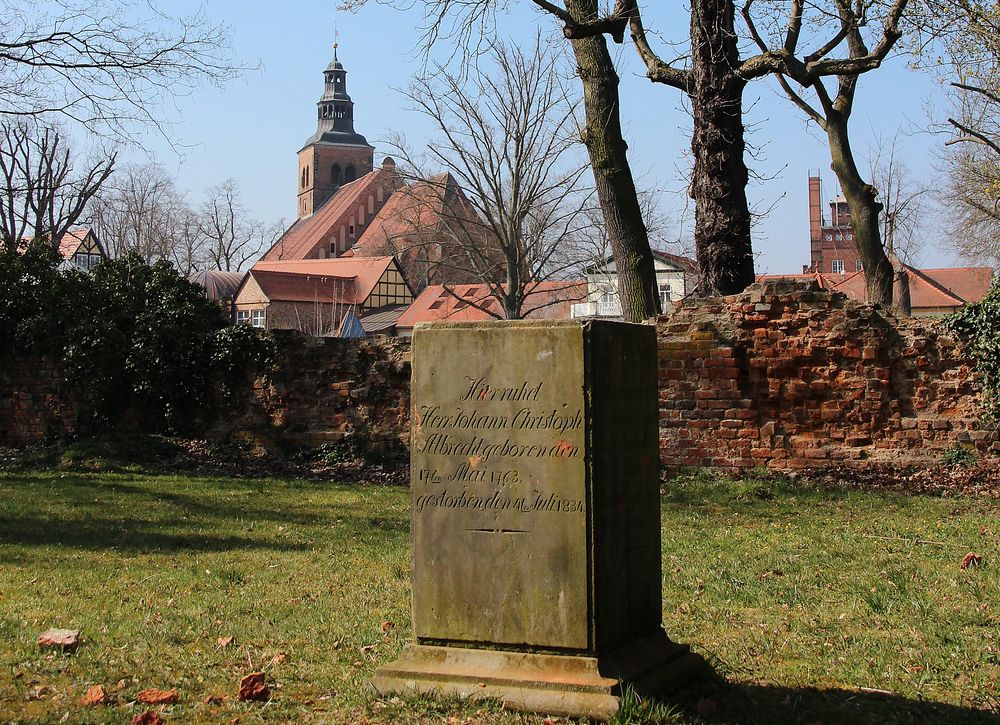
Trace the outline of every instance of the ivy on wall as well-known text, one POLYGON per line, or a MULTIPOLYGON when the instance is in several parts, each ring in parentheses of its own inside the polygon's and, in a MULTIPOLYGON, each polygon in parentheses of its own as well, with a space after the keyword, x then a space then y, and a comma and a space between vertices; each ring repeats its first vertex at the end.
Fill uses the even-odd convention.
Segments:
POLYGON ((985 393, 984 401, 987 419, 994 422, 1000 420, 1000 279, 994 281, 989 293, 982 301, 969 304, 956 313, 945 318, 945 327, 961 338, 974 359, 976 367, 982 377, 985 393))

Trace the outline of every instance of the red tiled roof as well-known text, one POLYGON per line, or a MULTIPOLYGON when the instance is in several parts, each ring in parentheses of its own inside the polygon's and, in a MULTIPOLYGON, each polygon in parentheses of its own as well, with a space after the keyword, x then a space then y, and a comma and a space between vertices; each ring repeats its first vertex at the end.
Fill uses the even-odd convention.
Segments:
MULTIPOLYGON (((905 265, 908 274, 911 309, 957 308, 968 302, 979 301, 988 293, 992 278, 992 269, 987 267, 956 268, 921 270, 905 265)), ((816 281, 821 288, 845 293, 850 299, 862 302, 867 301, 867 287, 863 271, 843 274, 823 274, 819 273, 778 275, 758 275, 757 281, 777 279, 816 281)))
MULTIPOLYGON (((489 321, 503 316, 502 308, 498 300, 490 294, 487 284, 472 284, 468 285, 432 285, 426 288, 400 317, 396 324, 397 328, 411 328, 419 322, 489 321), (483 308, 494 313, 489 315, 483 308)), ((569 319, 571 304, 587 299, 587 282, 574 280, 570 281, 545 281, 528 285, 526 298, 522 306, 525 319, 569 319)))
POLYGON ((84 227, 67 231, 60 241, 59 248, 60 255, 65 259, 70 259, 83 242, 90 231, 88 227, 84 227))
MULTIPOLYGON (((74 229, 68 230, 63 236, 60 241, 58 251, 61 257, 67 260, 73 257, 80 246, 92 231, 90 227, 81 227, 74 229)), ((31 240, 31 237, 23 237, 19 249, 23 251, 31 240)), ((98 241, 98 248, 102 247, 98 241)))
POLYGON ((311 302, 335 302, 347 304, 353 304, 357 302, 353 277, 342 277, 338 276, 252 269, 250 274, 270 301, 311 302))
MULTIPOLYGON (((653 258, 675 265, 687 273, 697 274, 699 270, 696 260, 686 257, 682 255, 678 255, 655 249, 652 249, 653 258)), ((596 263, 587 268, 587 273, 592 273, 615 261, 614 256, 609 254, 602 262, 596 263)))
POLYGON ((674 254, 659 250, 652 250, 653 257, 675 264, 686 272, 693 273, 697 273, 699 270, 696 260, 680 255, 674 254))
POLYGON ((457 218, 466 218, 471 221, 477 220, 477 216, 454 178, 449 174, 443 173, 422 181, 397 189, 365 230, 350 252, 355 256, 396 253, 405 245, 405 240, 418 234, 438 231, 441 225, 457 218))
POLYGON ((919 270, 925 275, 950 292, 957 295, 967 302, 977 302, 982 300, 989 291, 993 276, 993 270, 989 267, 966 267, 964 268, 948 268, 919 270))
POLYGON ((378 168, 356 180, 344 185, 311 216, 296 221, 262 257, 261 261, 273 262, 307 259, 318 246, 327 246, 334 239, 339 228, 358 207, 365 204, 368 194, 374 194, 377 186, 382 185, 386 196, 403 183, 394 169, 378 168))
POLYGON ((362 303, 370 296, 378 281, 394 261, 392 257, 341 257, 330 259, 312 259, 274 262, 262 261, 254 265, 250 273, 261 283, 259 274, 263 273, 276 297, 264 288, 265 293, 272 300, 278 299, 290 301, 312 301, 320 290, 332 294, 344 291, 343 280, 352 280, 350 299, 344 298, 344 302, 362 303), (296 291, 296 284, 302 289, 296 291))

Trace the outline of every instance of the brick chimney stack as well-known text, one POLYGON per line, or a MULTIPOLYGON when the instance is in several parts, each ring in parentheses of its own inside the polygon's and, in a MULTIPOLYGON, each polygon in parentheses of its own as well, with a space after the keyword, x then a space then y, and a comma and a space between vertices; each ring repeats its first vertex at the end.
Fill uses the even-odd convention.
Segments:
POLYGON ((821 258, 822 210, 821 187, 821 180, 818 174, 813 176, 811 172, 808 181, 809 207, 810 231, 810 263, 811 271, 817 271, 817 263, 821 258))

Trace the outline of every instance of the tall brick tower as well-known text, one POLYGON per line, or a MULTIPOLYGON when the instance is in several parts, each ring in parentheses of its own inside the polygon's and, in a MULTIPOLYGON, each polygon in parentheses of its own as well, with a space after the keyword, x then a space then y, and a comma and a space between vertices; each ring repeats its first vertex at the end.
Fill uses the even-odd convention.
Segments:
POLYGON ((298 199, 297 214, 300 219, 311 215, 343 185, 372 171, 374 149, 363 136, 355 132, 353 120, 353 103, 347 92, 346 71, 337 58, 337 43, 334 43, 334 59, 324 71, 324 92, 317 104, 317 131, 298 153, 298 199))
POLYGON ((841 195, 830 202, 830 224, 822 217, 821 180, 818 174, 814 175, 810 172, 809 181, 810 249, 810 267, 803 267, 803 272, 819 272, 825 274, 852 273, 862 269, 859 253, 856 248, 849 207, 845 199, 841 195))

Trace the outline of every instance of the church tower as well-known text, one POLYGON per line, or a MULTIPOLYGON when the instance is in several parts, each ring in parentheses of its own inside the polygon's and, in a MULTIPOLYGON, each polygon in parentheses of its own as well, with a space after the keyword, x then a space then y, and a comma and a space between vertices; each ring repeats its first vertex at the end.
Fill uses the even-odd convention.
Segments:
POLYGON ((299 219, 310 216, 342 186, 372 171, 374 149, 363 136, 355 132, 353 121, 353 103, 347 92, 347 72, 337 58, 337 43, 335 43, 333 60, 324 71, 324 92, 317 104, 317 132, 309 138, 298 154, 298 198, 297 215, 299 219))

